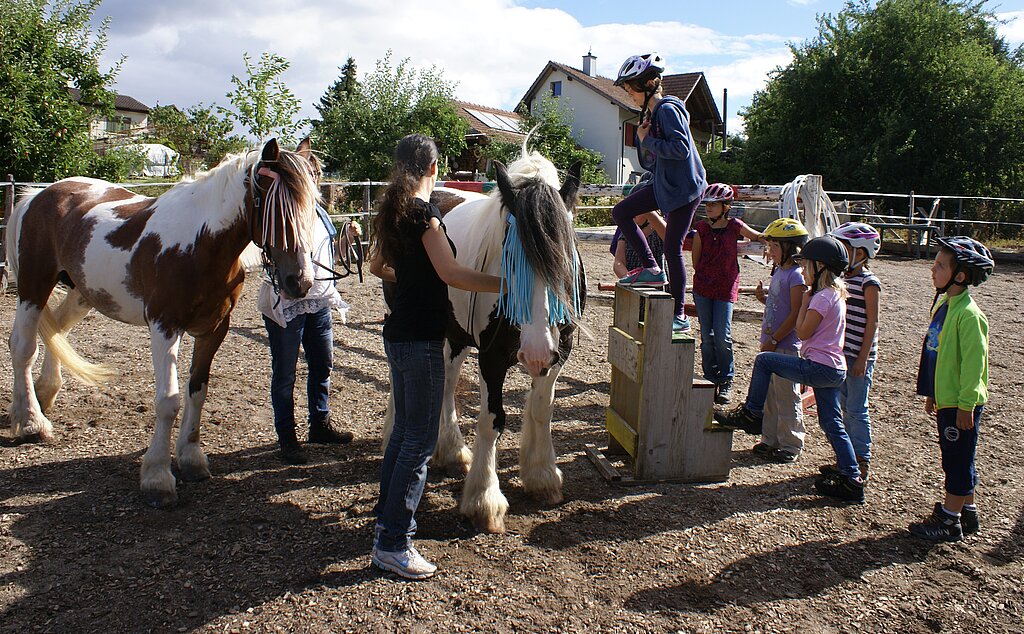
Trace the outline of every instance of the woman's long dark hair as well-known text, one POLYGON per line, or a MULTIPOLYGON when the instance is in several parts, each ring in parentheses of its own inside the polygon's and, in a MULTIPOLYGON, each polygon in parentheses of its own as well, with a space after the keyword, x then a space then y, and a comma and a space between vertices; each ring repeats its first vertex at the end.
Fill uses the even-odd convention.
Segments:
POLYGON ((398 143, 395 152, 395 163, 391 173, 389 183, 379 201, 373 224, 374 234, 374 253, 379 253, 386 264, 392 267, 396 259, 402 252, 402 246, 398 229, 400 223, 411 215, 413 207, 413 199, 420 179, 430 172, 432 165, 438 161, 438 152, 433 139, 421 134, 414 134, 403 137, 398 143))

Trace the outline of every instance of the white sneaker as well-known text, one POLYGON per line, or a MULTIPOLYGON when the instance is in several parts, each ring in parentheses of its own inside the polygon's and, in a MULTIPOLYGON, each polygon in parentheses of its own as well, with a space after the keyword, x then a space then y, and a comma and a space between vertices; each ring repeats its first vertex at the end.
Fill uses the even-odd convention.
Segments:
POLYGON ((372 563, 381 569, 395 573, 404 578, 415 580, 427 579, 435 574, 437 567, 425 559, 413 546, 403 551, 393 552, 375 550, 372 556, 372 563))

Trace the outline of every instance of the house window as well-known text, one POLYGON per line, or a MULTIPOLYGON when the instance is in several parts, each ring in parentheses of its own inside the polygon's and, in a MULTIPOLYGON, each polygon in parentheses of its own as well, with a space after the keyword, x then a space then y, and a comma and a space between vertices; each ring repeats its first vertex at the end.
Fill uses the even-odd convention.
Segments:
POLYGON ((107 120, 105 126, 105 131, 112 133, 122 133, 129 132, 131 128, 131 121, 130 117, 122 116, 114 116, 107 120))
POLYGON ((624 145, 627 147, 635 147, 635 141, 636 125, 631 123, 625 123, 623 128, 624 132, 624 145))
POLYGON ((559 97, 562 93, 562 81, 554 81, 550 83, 551 95, 554 97, 559 97))

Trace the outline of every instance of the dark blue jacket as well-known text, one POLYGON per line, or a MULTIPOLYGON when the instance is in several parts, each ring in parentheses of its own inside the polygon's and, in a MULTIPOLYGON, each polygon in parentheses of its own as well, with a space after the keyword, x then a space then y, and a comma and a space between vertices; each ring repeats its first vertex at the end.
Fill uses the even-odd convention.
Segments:
POLYGON ((660 209, 666 214, 691 202, 701 196, 707 184, 705 170, 690 133, 689 116, 682 101, 673 96, 665 96, 651 113, 652 124, 648 134, 639 146, 639 156, 642 167, 654 172, 653 183, 655 197, 660 209))

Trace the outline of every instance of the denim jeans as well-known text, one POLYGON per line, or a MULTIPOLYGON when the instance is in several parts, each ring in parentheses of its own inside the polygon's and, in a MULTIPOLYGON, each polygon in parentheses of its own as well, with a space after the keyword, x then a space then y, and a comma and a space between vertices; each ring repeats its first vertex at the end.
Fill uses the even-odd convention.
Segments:
POLYGON ((843 418, 839 403, 839 391, 847 372, 805 359, 772 352, 762 352, 756 356, 749 390, 746 401, 746 407, 753 412, 762 414, 771 378, 774 375, 812 387, 814 391, 819 424, 825 433, 836 455, 838 471, 849 477, 859 477, 859 470, 852 444, 843 424, 843 418))
POLYGON ((697 311, 700 327, 702 368, 705 379, 716 384, 731 383, 734 375, 734 359, 731 335, 731 323, 734 304, 730 302, 711 299, 693 292, 693 297, 697 311))
MULTIPOLYGON (((855 454, 859 460, 870 461, 871 455, 871 432, 868 407, 868 399, 871 386, 875 360, 870 360, 866 363, 864 376, 853 376, 848 370, 846 378, 840 389, 840 402, 843 413, 843 420, 853 446, 855 454)), ((855 358, 846 356, 848 368, 853 366, 855 358)))
POLYGON ((328 400, 331 370, 333 362, 333 337, 331 308, 327 307, 315 313, 298 315, 289 322, 286 328, 282 328, 275 322, 264 316, 270 346, 272 371, 271 382, 271 400, 274 412, 274 423, 279 439, 284 434, 292 435, 295 429, 294 402, 294 387, 296 379, 296 366, 301 343, 308 368, 307 387, 309 422, 326 420, 329 415, 328 400))
MULTIPOLYGON (((797 455, 802 453, 806 431, 804 426, 802 400, 799 385, 778 375, 772 375, 763 411, 763 420, 761 441, 771 447, 778 448, 797 455)), ((799 356, 797 351, 783 349, 777 353, 795 357, 799 356)))
POLYGON ((379 550, 390 552, 402 551, 409 547, 417 526, 414 516, 424 491, 427 475, 427 465, 437 442, 444 385, 443 341, 392 342, 384 339, 384 347, 389 363, 395 404, 394 425, 384 456, 381 471, 380 495, 374 511, 378 524, 383 527, 377 545, 379 550))

